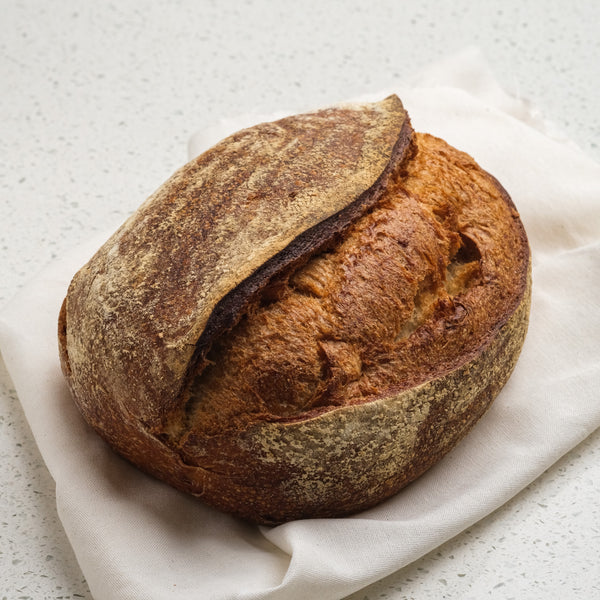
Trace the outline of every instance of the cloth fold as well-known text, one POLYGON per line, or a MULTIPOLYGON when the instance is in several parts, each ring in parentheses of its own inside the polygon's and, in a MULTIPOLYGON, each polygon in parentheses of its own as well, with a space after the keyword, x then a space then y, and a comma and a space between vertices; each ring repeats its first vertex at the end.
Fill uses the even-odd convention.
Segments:
MULTIPOLYGON (((63 381, 58 360, 56 334, 57 315, 71 277, 111 233, 106 232, 46 268, 0 313, 0 348, 39 448, 56 483, 58 512, 95 600, 202 598, 220 600, 288 600, 304 598, 339 599, 407 565, 501 506, 600 425, 600 307, 600 166, 564 140, 557 138, 533 106, 502 91, 480 53, 472 48, 428 68, 408 86, 370 95, 376 99, 394 91, 402 98, 416 130, 430 132, 469 154, 498 178, 514 200, 528 232, 533 254, 533 292, 530 329, 516 370, 492 407, 466 439, 438 464, 394 498, 351 518, 297 521, 271 528, 252 526, 220 513, 144 475, 115 455, 83 422, 63 381)), ((192 137, 189 148, 192 156, 238 128, 286 113, 264 116, 252 115, 226 120, 192 137)))

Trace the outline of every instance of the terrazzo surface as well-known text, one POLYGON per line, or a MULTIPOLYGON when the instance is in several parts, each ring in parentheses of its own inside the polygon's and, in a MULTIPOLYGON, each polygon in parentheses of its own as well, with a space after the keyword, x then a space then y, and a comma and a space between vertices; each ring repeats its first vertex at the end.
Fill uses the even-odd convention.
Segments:
MULTIPOLYGON (((3 2, 0 24, 0 72, 3 124, 0 143, 0 308, 43 266, 94 234, 119 224, 186 159, 187 137, 220 117, 248 112, 269 113, 278 110, 304 110, 408 81, 419 68, 471 44, 480 47, 504 88, 532 103, 586 154, 600 161, 600 3, 590 1, 420 2, 235 1, 105 2, 10 0, 3 2)), ((353 595, 349 600, 456 598, 600 598, 600 459, 600 432, 595 433, 502 508, 409 567, 353 595)), ((0 599, 92 598, 56 514, 53 482, 42 461, 4 365, 0 361, 0 599)))

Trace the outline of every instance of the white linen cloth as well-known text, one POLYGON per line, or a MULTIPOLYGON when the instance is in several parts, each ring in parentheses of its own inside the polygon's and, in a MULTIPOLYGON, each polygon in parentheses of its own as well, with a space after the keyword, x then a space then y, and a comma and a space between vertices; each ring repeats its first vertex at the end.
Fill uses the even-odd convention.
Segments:
MULTIPOLYGON (((272 528, 251 526, 221 513, 141 473, 115 455, 83 422, 62 379, 57 353, 56 325, 59 308, 72 275, 102 243, 110 231, 51 265, 17 295, 0 316, 0 347, 37 443, 55 481, 58 512, 95 600, 227 599, 335 599, 344 597, 413 561, 495 510, 600 425, 600 166, 570 144, 549 136, 547 127, 527 104, 500 89, 479 53, 471 49, 430 68, 404 89, 388 90, 373 97, 380 98, 393 90, 402 98, 416 130, 431 132, 468 153, 502 182, 512 196, 528 232, 533 254, 533 296, 529 334, 514 374, 485 417, 455 450, 407 489, 377 507, 350 518, 299 521, 272 528)), ((192 155, 234 130, 262 119, 253 116, 227 120, 190 140, 192 155)))

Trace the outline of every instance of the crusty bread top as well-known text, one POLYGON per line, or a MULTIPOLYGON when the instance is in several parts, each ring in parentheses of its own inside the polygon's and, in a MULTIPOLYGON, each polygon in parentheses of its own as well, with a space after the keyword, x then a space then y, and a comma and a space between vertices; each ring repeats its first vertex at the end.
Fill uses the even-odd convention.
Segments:
POLYGON ((327 242, 378 199, 390 173, 407 154, 411 138, 410 123, 398 97, 392 96, 378 103, 339 106, 252 127, 228 137, 175 173, 115 234, 73 278, 59 324, 63 368, 75 397, 95 408, 99 428, 106 410, 125 412, 148 426, 157 426, 174 407, 192 369, 196 369, 215 337, 234 324, 246 305, 274 274, 302 260, 327 242))
POLYGON ((423 473, 460 440, 488 407, 514 368, 526 332, 531 282, 528 241, 515 207, 502 186, 467 155, 427 134, 414 134, 399 99, 391 97, 380 103, 339 107, 259 125, 231 136, 180 170, 147 201, 74 277, 59 316, 59 346, 63 371, 83 416, 118 452, 143 469, 217 507, 263 524, 298 518, 347 514, 377 504, 423 473))

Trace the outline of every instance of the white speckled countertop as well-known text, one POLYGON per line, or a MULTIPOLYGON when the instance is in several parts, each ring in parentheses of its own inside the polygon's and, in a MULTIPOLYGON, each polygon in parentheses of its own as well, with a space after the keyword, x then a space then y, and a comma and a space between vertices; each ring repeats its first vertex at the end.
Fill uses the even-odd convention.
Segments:
MULTIPOLYGON (((96 232, 119 223, 185 160, 188 135, 222 116, 319 106, 406 81, 420 67, 466 45, 479 45, 505 89, 532 102, 567 136, 592 157, 600 161, 600 3, 588 0, 450 2, 379 0, 371 2, 311 0, 292 3, 274 0, 137 2, 133 0, 109 2, 6 0, 2 5, 0 47, 3 129, 0 138, 0 307, 45 264, 96 232)), ((352 596, 352 600, 419 598, 600 598, 600 434, 598 430, 501 509, 412 565, 352 596)), ((0 360, 0 599, 92 598, 56 514, 53 483, 40 456, 7 373, 0 360)))

